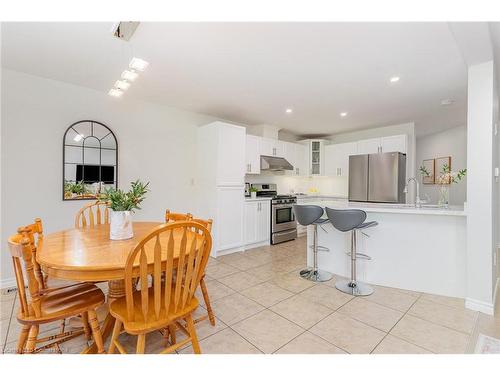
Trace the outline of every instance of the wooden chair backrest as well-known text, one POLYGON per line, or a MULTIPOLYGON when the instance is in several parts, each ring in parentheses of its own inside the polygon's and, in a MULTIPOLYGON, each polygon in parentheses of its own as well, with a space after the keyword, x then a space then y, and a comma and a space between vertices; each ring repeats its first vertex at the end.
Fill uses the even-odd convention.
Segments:
POLYGON ((157 227, 139 243, 129 255, 126 263, 125 274, 125 292, 128 320, 133 322, 139 320, 136 314, 142 314, 142 321, 146 322, 150 313, 149 308, 149 289, 148 276, 151 275, 153 280, 152 293, 155 319, 168 314, 174 314, 184 309, 192 299, 202 277, 205 271, 212 245, 212 239, 210 233, 205 227, 198 223, 184 221, 180 222, 163 224, 157 227), (133 295, 133 286, 137 277, 140 290, 140 310, 136 311, 133 295), (164 273, 164 280, 161 279, 164 273))
POLYGON ((96 225, 105 224, 109 224, 109 208, 106 202, 97 201, 86 205, 79 210, 75 218, 75 228, 84 228, 88 226, 93 227, 96 225))
POLYGON ((211 219, 206 220, 198 218, 192 218, 191 221, 196 222, 202 225, 207 228, 210 233, 212 228, 213 222, 213 220, 211 219))
POLYGON ((176 213, 172 212, 168 209, 166 209, 165 216, 165 222, 168 223, 180 221, 187 221, 192 219, 192 215, 189 213, 176 213))
POLYGON ((8 238, 9 249, 12 256, 14 269, 20 302, 21 312, 23 316, 33 316, 41 317, 40 304, 40 291, 46 288, 41 269, 36 259, 36 253, 38 246, 43 242, 43 229, 41 219, 36 219, 35 223, 18 229, 18 233, 8 238), (26 273, 26 278, 28 282, 28 289, 31 297, 29 302, 26 294, 25 285, 25 277, 24 273, 26 273), (24 271, 21 263, 21 258, 24 264, 24 271))

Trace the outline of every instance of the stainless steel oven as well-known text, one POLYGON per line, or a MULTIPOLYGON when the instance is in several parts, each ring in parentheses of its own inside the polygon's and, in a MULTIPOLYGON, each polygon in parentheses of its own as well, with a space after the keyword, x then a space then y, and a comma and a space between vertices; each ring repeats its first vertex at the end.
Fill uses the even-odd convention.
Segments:
POLYGON ((296 204, 296 196, 276 196, 271 201, 271 244, 275 244, 295 239, 297 236, 297 225, 293 209, 293 205, 296 204))

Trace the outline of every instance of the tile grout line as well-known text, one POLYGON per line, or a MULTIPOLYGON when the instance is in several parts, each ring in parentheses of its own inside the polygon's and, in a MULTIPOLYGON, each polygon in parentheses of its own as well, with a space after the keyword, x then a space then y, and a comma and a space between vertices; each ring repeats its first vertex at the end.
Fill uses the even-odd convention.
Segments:
POLYGON ((477 338, 479 338, 479 334, 480 334, 478 327, 479 316, 479 312, 478 312, 475 317, 474 326, 470 335, 468 341, 466 349, 466 354, 469 353, 473 353, 475 349, 475 345, 473 349, 472 347, 473 343, 473 338, 476 338, 475 342, 477 345, 477 338))
MULTIPOLYGON (((419 301, 422 295, 420 295, 412 304, 409 308, 402 316, 387 333, 378 344, 374 347, 370 353, 371 355, 373 352, 380 344, 392 331, 401 320, 407 315, 408 315, 409 310, 419 301)), ((416 344, 398 336, 394 336, 401 340, 416 346, 420 348, 435 354, 433 351, 416 344)))
POLYGON ((8 320, 9 320, 8 324, 7 329, 5 340, 2 347, 2 354, 5 352, 9 335, 11 327, 12 322, 12 318, 14 310, 15 304, 17 297, 17 292, 14 296, 12 303, 12 305, 10 315, 8 320))
MULTIPOLYGON (((446 326, 442 324, 431 321, 423 317, 415 315, 411 313, 410 312, 411 307, 419 301, 423 295, 423 293, 415 302, 405 314, 406 315, 417 318, 429 323, 434 324, 443 328, 449 329, 458 333, 460 333, 466 335, 471 336, 472 333, 474 329, 474 326, 472 331, 468 333, 461 331, 451 327, 446 326)), ((448 305, 437 303, 441 306, 450 307, 456 310, 461 310, 458 308, 456 308, 448 305)), ((433 302, 425 300, 425 297, 423 300, 425 302, 433 303, 433 302)), ((476 322, 478 314, 474 314, 476 315, 475 321, 474 324, 476 322)))

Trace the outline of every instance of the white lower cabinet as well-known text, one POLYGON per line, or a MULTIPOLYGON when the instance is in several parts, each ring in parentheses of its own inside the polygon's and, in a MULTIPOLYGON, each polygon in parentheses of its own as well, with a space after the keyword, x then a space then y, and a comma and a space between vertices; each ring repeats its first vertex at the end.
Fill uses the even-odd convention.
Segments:
POLYGON ((237 186, 233 187, 217 187, 217 220, 214 221, 216 229, 214 236, 216 239, 216 247, 218 253, 225 250, 242 248, 244 241, 244 187, 237 186))
POLYGON ((248 248, 254 247, 251 245, 260 245, 265 242, 268 243, 270 239, 270 200, 263 200, 261 201, 249 201, 245 202, 244 225, 244 237, 245 247, 248 248))

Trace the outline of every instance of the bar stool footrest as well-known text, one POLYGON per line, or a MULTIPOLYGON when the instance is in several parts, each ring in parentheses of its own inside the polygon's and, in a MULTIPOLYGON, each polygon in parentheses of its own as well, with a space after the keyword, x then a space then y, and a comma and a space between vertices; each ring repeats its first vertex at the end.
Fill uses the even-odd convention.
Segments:
MULTIPOLYGON (((363 253, 356 253, 356 258, 367 260, 371 260, 373 259, 369 256, 363 253)), ((351 252, 346 252, 346 256, 347 254, 350 258, 351 256, 351 252)))
MULTIPOLYGON (((324 246, 318 245, 317 246, 317 251, 322 251, 329 252, 330 250, 330 249, 324 246)), ((314 246, 312 245, 310 245, 309 248, 313 250, 314 250, 314 246)))

